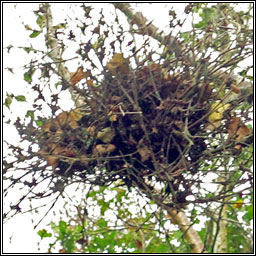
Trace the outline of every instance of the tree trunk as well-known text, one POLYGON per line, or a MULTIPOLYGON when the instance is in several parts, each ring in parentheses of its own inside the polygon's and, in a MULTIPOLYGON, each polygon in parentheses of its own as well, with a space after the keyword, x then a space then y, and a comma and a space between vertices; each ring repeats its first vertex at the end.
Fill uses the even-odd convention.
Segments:
MULTIPOLYGON (((228 253, 227 248, 227 220, 226 222, 227 216, 227 205, 226 203, 228 199, 228 197, 223 198, 223 203, 219 204, 219 210, 216 217, 216 222, 214 222, 213 231, 214 240, 213 243, 213 253, 228 253)), ((216 192, 220 191, 227 190, 227 186, 219 185, 219 187, 216 192)), ((219 182, 225 182, 225 179, 219 176, 218 179, 219 182)))

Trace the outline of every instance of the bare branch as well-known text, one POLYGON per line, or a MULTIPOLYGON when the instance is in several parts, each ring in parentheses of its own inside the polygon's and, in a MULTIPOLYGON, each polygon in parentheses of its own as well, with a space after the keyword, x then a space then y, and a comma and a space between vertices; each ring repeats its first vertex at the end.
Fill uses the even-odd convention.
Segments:
POLYGON ((158 32, 159 29, 153 24, 146 19, 141 12, 137 12, 134 14, 131 7, 129 3, 113 3, 114 6, 126 15, 129 21, 135 24, 139 27, 139 31, 141 34, 150 36, 166 46, 171 48, 175 52, 176 56, 179 56, 183 49, 181 42, 175 37, 171 35, 165 36, 158 32))

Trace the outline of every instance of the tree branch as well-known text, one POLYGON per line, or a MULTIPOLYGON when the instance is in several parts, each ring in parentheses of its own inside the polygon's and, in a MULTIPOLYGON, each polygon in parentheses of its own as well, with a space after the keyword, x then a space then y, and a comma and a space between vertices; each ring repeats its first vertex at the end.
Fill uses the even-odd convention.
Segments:
POLYGON ((186 216, 184 212, 175 210, 175 209, 170 208, 166 208, 166 209, 168 213, 171 217, 174 223, 178 223, 177 224, 184 233, 184 235, 186 239, 193 247, 193 252, 196 253, 204 253, 204 245, 198 233, 193 228, 191 223, 186 216))
POLYGON ((194 253, 206 253, 202 240, 197 231, 194 230, 192 226, 193 225, 189 220, 183 211, 175 209, 162 202, 164 201, 157 195, 162 193, 144 183, 142 188, 141 186, 140 190, 147 195, 147 197, 151 199, 153 201, 159 206, 167 211, 170 216, 173 223, 178 225, 180 229, 184 232, 184 236, 188 243, 192 245, 192 249, 194 253))
POLYGON ((184 49, 182 48, 184 48, 181 42, 175 37, 171 35, 165 36, 162 35, 162 31, 161 33, 158 32, 158 28, 151 23, 153 22, 148 22, 141 12, 137 12, 134 14, 131 7, 129 3, 113 3, 114 7, 118 9, 126 15, 129 21, 130 22, 136 24, 139 28, 139 33, 150 36, 155 39, 159 42, 167 47, 172 49, 175 52, 176 56, 180 56, 180 54, 184 49))
MULTIPOLYGON (((48 56, 55 62, 57 69, 58 74, 68 83, 70 81, 71 75, 71 74, 67 68, 64 64, 65 62, 62 58, 63 50, 64 52, 64 47, 59 44, 58 40, 55 35, 56 35, 56 27, 55 29, 52 23, 52 14, 51 10, 50 5, 49 3, 44 3, 42 6, 44 13, 46 22, 46 26, 47 32, 45 36, 46 45, 49 50, 48 56)), ((81 106, 84 103, 79 95, 74 91, 75 87, 74 89, 70 84, 69 89, 72 99, 76 106, 77 107, 81 106)))
POLYGON ((49 3, 46 3, 42 5, 45 12, 46 23, 47 33, 45 36, 46 43, 47 47, 50 51, 49 50, 48 56, 56 63, 57 69, 59 73, 65 80, 69 81, 70 79, 70 74, 67 68, 65 67, 63 62, 61 58, 63 51, 62 47, 59 44, 57 39, 55 35, 56 31, 52 24, 52 14, 51 9, 49 3))
MULTIPOLYGON (((222 199, 224 204, 221 204, 220 207, 218 214, 217 222, 215 223, 214 224, 213 233, 214 231, 214 241, 212 247, 212 252, 215 253, 228 253, 227 248, 227 221, 223 219, 227 219, 227 204, 224 203, 227 201, 227 197, 222 199)), ((223 188, 226 192, 228 186, 225 186, 219 185, 219 189, 218 187, 217 192, 223 190, 223 188)), ((218 177, 218 181, 225 182, 225 179, 220 176, 218 177)))

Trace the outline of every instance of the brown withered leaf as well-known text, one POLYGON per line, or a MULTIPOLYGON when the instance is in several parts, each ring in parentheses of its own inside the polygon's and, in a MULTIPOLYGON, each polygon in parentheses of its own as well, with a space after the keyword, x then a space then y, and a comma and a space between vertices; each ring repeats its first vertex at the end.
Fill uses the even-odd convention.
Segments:
POLYGON ((144 146, 146 147, 139 148, 138 151, 141 157, 141 161, 144 162, 148 160, 150 156, 150 149, 149 151, 148 147, 144 146))
POLYGON ((134 239, 134 243, 136 247, 140 249, 141 247, 142 249, 142 242, 139 240, 138 239, 134 239))
POLYGON ((64 249, 60 249, 59 252, 60 254, 64 254, 68 253, 68 251, 64 249))
POLYGON ((143 71, 147 73, 154 72, 160 72, 162 70, 162 66, 161 65, 157 63, 153 63, 153 64, 143 67, 143 71))
POLYGON ((75 157, 77 153, 76 150, 68 147, 59 147, 55 144, 53 143, 49 146, 48 150, 40 150, 39 153, 47 162, 48 165, 51 166, 53 171, 56 169, 62 156, 69 157, 75 157))
POLYGON ((88 157, 84 154, 83 154, 78 158, 80 158, 80 162, 85 165, 89 164, 88 163, 88 157))
POLYGON ((236 155, 240 155, 240 154, 242 151, 242 145, 240 144, 236 144, 238 145, 235 145, 232 151, 233 154, 236 155))
POLYGON ((103 155, 108 154, 112 152, 116 149, 116 146, 112 144, 100 144, 96 145, 93 149, 93 154, 96 155, 98 154, 103 155))
POLYGON ((67 124, 73 129, 77 128, 78 126, 77 121, 76 123, 75 117, 72 113, 64 112, 62 112, 62 113, 58 115, 57 120, 55 120, 54 124, 58 126, 58 125, 63 126, 67 124))
POLYGON ((236 134, 238 129, 239 121, 240 123, 240 118, 238 117, 233 117, 230 121, 228 125, 228 128, 229 138, 233 138, 236 134))
POLYGON ((151 152, 149 148, 147 147, 149 146, 144 145, 142 141, 139 141, 137 148, 138 149, 138 153, 139 153, 141 157, 141 161, 144 162, 148 160, 151 155, 151 152))
POLYGON ((48 165, 52 167, 52 170, 55 170, 59 163, 59 157, 50 155, 50 153, 44 150, 40 150, 39 153, 47 162, 48 165))
POLYGON ((251 131, 247 126, 243 124, 238 130, 237 133, 238 137, 237 135, 237 141, 241 142, 242 141, 244 137, 248 136, 251 132, 251 131))
POLYGON ((231 89, 234 93, 239 94, 240 92, 240 88, 232 84, 231 87, 231 89))
POLYGON ((87 78, 90 76, 90 71, 85 72, 83 71, 83 67, 79 67, 76 71, 77 72, 71 72, 70 75, 70 81, 69 81, 71 85, 74 85, 82 80, 82 79, 87 78))
POLYGON ((228 127, 229 138, 235 138, 236 141, 240 142, 242 141, 244 137, 248 136, 251 132, 251 131, 246 125, 242 123, 240 118, 238 117, 233 117, 230 121, 228 127))
POLYGON ((83 115, 78 111, 80 110, 75 110, 68 112, 69 111, 65 111, 61 113, 55 118, 42 125, 42 130, 46 132, 48 132, 52 130, 50 129, 57 130, 66 125, 67 125, 71 128, 74 129, 78 128, 78 124, 77 121, 79 121, 82 117, 83 115))

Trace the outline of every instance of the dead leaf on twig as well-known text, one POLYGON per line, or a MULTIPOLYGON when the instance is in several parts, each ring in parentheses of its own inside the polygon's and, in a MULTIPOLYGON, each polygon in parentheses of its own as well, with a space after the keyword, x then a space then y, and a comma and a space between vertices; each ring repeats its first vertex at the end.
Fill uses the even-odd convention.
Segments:
POLYGON ((87 78, 90 76, 90 72, 89 71, 85 72, 83 71, 83 67, 79 67, 76 72, 71 72, 70 75, 70 81, 69 81, 71 85, 74 85, 81 81, 82 79, 87 78))

